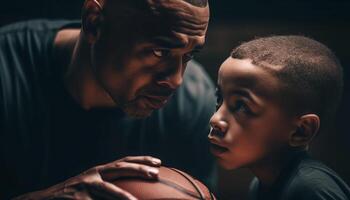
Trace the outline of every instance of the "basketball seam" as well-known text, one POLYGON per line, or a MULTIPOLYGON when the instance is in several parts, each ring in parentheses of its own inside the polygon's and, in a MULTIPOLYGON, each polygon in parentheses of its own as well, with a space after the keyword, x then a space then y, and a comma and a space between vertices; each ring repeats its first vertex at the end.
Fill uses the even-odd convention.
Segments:
POLYGON ((174 168, 169 168, 172 170, 178 173, 187 179, 193 186, 197 191, 199 193, 200 197, 200 199, 205 200, 205 196, 202 191, 195 182, 193 182, 189 176, 189 175, 186 174, 174 168))
MULTIPOLYGON (((196 193, 186 189, 187 188, 183 188, 182 186, 175 183, 169 180, 163 179, 162 178, 158 178, 158 182, 159 182, 173 188, 174 189, 184 194, 198 199, 199 198, 196 193)), ((117 179, 114 180, 126 180, 130 178, 128 177, 121 177, 117 179)))
POLYGON ((193 191, 188 190, 177 184, 167 180, 159 178, 159 180, 158 181, 168 186, 172 187, 177 190, 185 194, 195 198, 197 198, 199 197, 195 194, 197 193, 191 192, 193 191))

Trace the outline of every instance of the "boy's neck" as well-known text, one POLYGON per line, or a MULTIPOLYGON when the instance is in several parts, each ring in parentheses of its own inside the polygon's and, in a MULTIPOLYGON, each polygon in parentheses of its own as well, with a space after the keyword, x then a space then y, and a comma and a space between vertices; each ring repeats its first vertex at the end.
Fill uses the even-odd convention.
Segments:
POLYGON ((306 150, 304 149, 302 150, 294 151, 290 151, 282 153, 281 153, 277 156, 275 155, 269 158, 267 158, 258 163, 251 167, 250 168, 250 169, 254 175, 258 178, 260 187, 263 190, 268 190, 276 181, 281 174, 282 169, 284 169, 290 162, 295 156, 301 152, 305 152, 306 150))

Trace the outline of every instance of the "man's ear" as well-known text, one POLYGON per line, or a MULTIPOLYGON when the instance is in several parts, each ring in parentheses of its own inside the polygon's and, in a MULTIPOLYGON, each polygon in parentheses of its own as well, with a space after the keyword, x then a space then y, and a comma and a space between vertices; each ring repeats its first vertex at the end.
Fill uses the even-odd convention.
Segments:
POLYGON ((82 30, 87 39, 90 44, 95 43, 98 39, 100 35, 100 31, 101 25, 103 21, 102 7, 98 0, 86 0, 82 9, 83 9, 82 14, 82 30))
POLYGON ((306 146, 310 143, 317 133, 319 129, 320 125, 320 118, 315 114, 307 114, 305 115, 304 115, 299 118, 296 130, 291 133, 290 136, 289 141, 289 145, 292 147, 302 147, 306 146))

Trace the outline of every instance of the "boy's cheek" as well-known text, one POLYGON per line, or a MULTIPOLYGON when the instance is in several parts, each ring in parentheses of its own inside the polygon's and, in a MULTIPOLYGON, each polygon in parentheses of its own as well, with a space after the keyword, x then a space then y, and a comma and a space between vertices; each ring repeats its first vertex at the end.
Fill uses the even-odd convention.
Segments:
POLYGON ((267 153, 266 148, 261 148, 260 146, 256 146, 242 142, 240 143, 239 143, 233 147, 229 148, 229 152, 224 156, 220 158, 216 159, 222 167, 226 169, 230 169, 231 170, 243 167, 248 167, 254 164, 259 160, 260 160, 265 157, 266 151, 267 153))

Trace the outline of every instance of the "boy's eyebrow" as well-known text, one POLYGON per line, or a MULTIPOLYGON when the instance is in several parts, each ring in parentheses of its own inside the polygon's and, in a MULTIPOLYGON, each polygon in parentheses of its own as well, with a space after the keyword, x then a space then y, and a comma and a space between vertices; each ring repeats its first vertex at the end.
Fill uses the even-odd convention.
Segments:
POLYGON ((260 105, 259 101, 256 98, 249 89, 233 89, 229 90, 229 93, 232 94, 242 96, 247 98, 251 101, 257 105, 260 105))
MULTIPOLYGON (((255 95, 252 95, 253 91, 250 89, 249 89, 252 84, 255 85, 256 83, 256 81, 243 83, 243 85, 238 84, 234 82, 230 81, 230 83, 227 83, 226 81, 227 87, 228 85, 226 92, 225 90, 225 94, 227 92, 228 94, 239 95, 247 98, 252 102, 257 105, 261 106, 261 102, 259 101, 255 95), (239 88, 232 87, 232 83, 237 86, 237 84, 239 88)), ((217 90, 216 91, 216 95, 218 95, 222 96, 223 91, 219 83, 216 86, 217 90)))
POLYGON ((235 94, 246 97, 253 100, 253 99, 251 95, 248 91, 240 89, 234 89, 229 92, 235 94))

